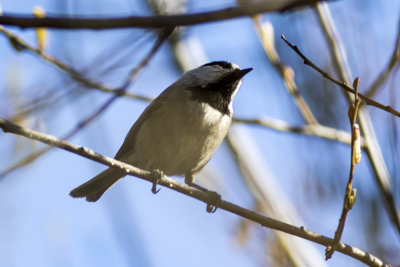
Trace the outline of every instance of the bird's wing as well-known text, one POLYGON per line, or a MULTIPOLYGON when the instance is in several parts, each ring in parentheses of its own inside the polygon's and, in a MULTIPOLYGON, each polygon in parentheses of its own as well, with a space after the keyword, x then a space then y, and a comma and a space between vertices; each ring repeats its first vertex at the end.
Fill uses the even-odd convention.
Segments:
MULTIPOLYGON (((165 108, 162 106, 167 105, 172 103, 170 102, 182 101, 182 99, 178 100, 176 92, 177 88, 174 88, 176 84, 173 84, 165 90, 156 98, 146 108, 131 128, 126 136, 124 141, 122 145, 116 154, 114 158, 119 160, 128 152, 134 149, 136 137, 142 125, 158 110, 165 108)), ((182 98, 182 91, 180 95, 182 98)))
MULTIPOLYGON (((161 107, 158 105, 156 99, 148 106, 146 108, 143 112, 138 119, 130 129, 126 136, 124 141, 122 145, 118 151, 115 156, 115 159, 121 159, 128 151, 133 150, 135 141, 136 140, 136 136, 144 122, 150 117, 153 112, 154 112, 161 107)), ((162 103, 158 103, 161 104, 162 106, 162 103)))

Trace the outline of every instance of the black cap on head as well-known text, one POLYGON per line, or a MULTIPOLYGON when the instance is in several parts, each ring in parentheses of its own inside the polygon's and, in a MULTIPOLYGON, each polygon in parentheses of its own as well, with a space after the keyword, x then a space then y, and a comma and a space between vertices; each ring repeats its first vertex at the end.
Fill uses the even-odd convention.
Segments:
POLYGON ((232 64, 226 61, 215 61, 202 65, 205 66, 215 66, 213 65, 220 66, 222 68, 232 69, 233 68, 232 64))
POLYGON ((215 61, 202 65, 205 66, 213 66, 218 67, 224 70, 219 78, 210 82, 203 84, 197 88, 192 88, 192 98, 202 102, 206 102, 207 103, 221 112, 225 114, 229 114, 232 112, 229 108, 230 103, 233 99, 232 96, 236 91, 243 76, 252 70, 252 68, 249 68, 241 70, 237 65, 224 61, 215 61))

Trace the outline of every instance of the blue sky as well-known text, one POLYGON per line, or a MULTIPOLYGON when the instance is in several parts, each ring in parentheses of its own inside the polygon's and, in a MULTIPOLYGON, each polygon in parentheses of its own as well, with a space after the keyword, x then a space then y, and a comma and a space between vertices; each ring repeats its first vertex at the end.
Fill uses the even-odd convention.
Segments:
MULTIPOLYGON (((88 203, 81 199, 73 199, 68 196, 70 190, 103 170, 103 166, 65 151, 53 149, 35 162, 0 179, 0 236, 0 266, 266 266, 268 261, 263 251, 273 249, 262 241, 264 236, 271 236, 272 231, 251 227, 249 240, 243 245, 236 240, 241 219, 222 210, 212 214, 206 213, 204 204, 164 188, 156 196, 151 193, 151 184, 128 176, 110 190, 97 203, 88 203)), ((260 153, 260 159, 293 205, 307 228, 332 237, 341 212, 343 193, 348 174, 350 151, 349 146, 317 138, 279 132, 257 126, 233 125, 248 132, 260 153)), ((0 117, 9 117, 17 110, 16 103, 28 108, 31 99, 50 92, 63 98, 39 112, 29 114, 23 125, 60 137, 104 102, 110 96, 77 86, 66 74, 28 52, 16 52, 5 37, 0 38, 0 117)), ((241 19, 195 26, 187 29, 184 36, 197 38, 209 60, 226 60, 254 70, 246 76, 234 102, 235 116, 243 118, 269 117, 284 120, 295 125, 303 125, 303 120, 284 84, 265 56, 250 19, 241 19)), ((299 89, 321 123, 348 131, 347 108, 339 89, 325 81, 298 58, 279 38, 282 33, 322 68, 331 70, 329 52, 314 13, 308 10, 291 13, 265 15, 262 20, 269 20, 274 25, 276 48, 282 59, 294 69, 299 89)), ((149 31, 136 30, 74 31, 50 30, 47 52, 72 66, 88 77, 114 87, 120 85, 131 68, 140 61, 155 39, 149 31)), ((396 38, 400 3, 388 0, 378 2, 359 1, 335 1, 330 5, 333 16, 344 42, 353 74, 361 78, 360 90, 368 86, 388 61, 396 38)), ((393 263, 398 259, 399 235, 389 221, 365 155, 356 169, 355 180, 358 196, 356 204, 347 221, 343 241, 377 255, 382 255, 393 263)), ((122 98, 112 104, 101 116, 69 141, 75 144, 82 145, 109 156, 114 156, 130 127, 146 106, 145 102, 122 98)), ((40 5, 50 14, 114 15, 151 14, 143 1, 48 1, 2 0, 3 12, 30 14, 33 5, 40 5)), ((248 208, 254 208, 254 201, 241 177, 226 144, 222 144, 200 176, 199 182, 221 193, 223 198, 248 208)), ((169 45, 165 44, 128 90, 153 98, 180 76, 169 45)), ((398 192, 398 174, 394 168, 391 116, 380 110, 369 108, 384 156, 392 175, 394 191, 398 192)), ((2 133, 0 137, 0 171, 42 146, 25 139, 2 133)), ((399 81, 398 75, 391 75, 388 82, 374 98, 386 104, 397 103, 396 85, 399 81)), ((203 1, 189 1, 188 7, 191 12, 208 10, 233 5, 232 1, 214 1, 212 5, 203 1)), ((336 253, 326 266, 364 266, 355 259, 336 253)), ((6 27, 34 45, 34 31, 6 27)), ((324 247, 315 245, 323 258, 324 247)))

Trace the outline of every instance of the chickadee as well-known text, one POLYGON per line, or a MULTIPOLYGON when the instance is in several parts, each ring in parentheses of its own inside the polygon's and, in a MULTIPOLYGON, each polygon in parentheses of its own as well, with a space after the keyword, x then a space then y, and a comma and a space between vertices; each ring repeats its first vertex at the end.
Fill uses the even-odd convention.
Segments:
MULTIPOLYGON (((193 176, 201 170, 210 159, 226 135, 231 124, 233 111, 232 104, 235 95, 241 83, 242 77, 252 70, 252 68, 240 69, 237 65, 223 61, 216 61, 201 66, 186 73, 151 102, 131 128, 126 137, 121 147, 115 156, 116 159, 146 170, 160 170, 167 176, 185 176, 185 183, 193 187, 193 176)), ((98 200, 105 191, 126 175, 126 173, 118 169, 110 167, 87 182, 72 190, 70 194, 73 198, 86 197, 87 201, 94 202, 98 200)))

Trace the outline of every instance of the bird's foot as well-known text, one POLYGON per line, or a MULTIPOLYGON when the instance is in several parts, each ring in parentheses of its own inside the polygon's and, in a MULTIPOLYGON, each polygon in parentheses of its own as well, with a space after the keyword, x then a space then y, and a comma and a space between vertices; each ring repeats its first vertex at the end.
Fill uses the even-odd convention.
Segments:
POLYGON ((157 186, 159 182, 164 175, 162 171, 157 169, 156 169, 152 171, 152 176, 153 185, 151 190, 153 194, 157 194, 160 190, 160 189, 161 188, 157 189, 157 186))
POLYGON ((208 194, 209 197, 208 198, 206 210, 209 213, 215 213, 216 209, 217 211, 218 206, 221 201, 221 195, 214 191, 211 191, 199 185, 194 183, 192 178, 190 177, 186 177, 185 179, 185 183, 191 187, 192 187, 207 194, 208 194))
POLYGON ((209 200, 207 203, 206 211, 209 213, 215 213, 221 201, 221 195, 214 191, 209 191, 208 189, 207 194, 209 194, 209 200))

